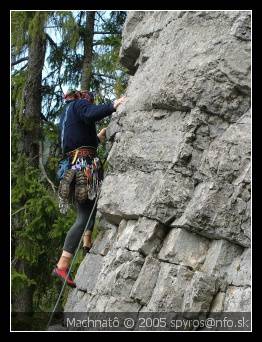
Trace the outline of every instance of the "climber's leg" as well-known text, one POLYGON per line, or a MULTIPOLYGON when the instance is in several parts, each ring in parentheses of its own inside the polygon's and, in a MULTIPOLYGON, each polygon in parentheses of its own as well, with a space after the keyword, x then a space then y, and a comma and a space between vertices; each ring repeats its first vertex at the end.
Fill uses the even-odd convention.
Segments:
MULTIPOLYGON (((84 234, 83 239, 83 250, 85 254, 88 253, 92 246, 92 232, 94 227, 96 214, 97 212, 97 206, 96 206, 91 217, 87 228, 84 234)), ((90 204, 90 209, 89 207, 90 213, 91 213, 95 200, 93 200, 90 204)))
POLYGON ((92 245, 92 231, 90 230, 86 230, 83 237, 83 248, 86 249, 90 249, 92 245))
MULTIPOLYGON (((76 205, 77 211, 77 217, 75 222, 70 229, 67 234, 64 244, 63 251, 65 251, 71 254, 74 254, 77 247, 84 231, 93 207, 95 201, 94 200, 92 201, 88 200, 82 204, 77 203, 76 205)), ((93 229, 94 224, 95 220, 96 210, 95 209, 92 216, 90 219, 87 229, 88 230, 92 231, 93 229)))
MULTIPOLYGON (((62 254, 57 264, 57 267, 53 271, 53 275, 57 276, 63 279, 65 279, 67 275, 67 271, 71 262, 73 256, 81 238, 85 228, 93 207, 95 201, 88 201, 83 204, 76 204, 77 211, 77 215, 76 220, 68 232, 65 240, 62 254)), ((95 220, 96 211, 96 207, 90 220, 87 228, 91 233, 93 228, 95 220)), ((75 287, 75 285, 72 279, 69 274, 67 281, 68 285, 75 287)))
POLYGON ((61 256, 57 264, 57 267, 60 269, 65 269, 69 267, 71 260, 73 255, 72 254, 65 251, 63 251, 61 256))

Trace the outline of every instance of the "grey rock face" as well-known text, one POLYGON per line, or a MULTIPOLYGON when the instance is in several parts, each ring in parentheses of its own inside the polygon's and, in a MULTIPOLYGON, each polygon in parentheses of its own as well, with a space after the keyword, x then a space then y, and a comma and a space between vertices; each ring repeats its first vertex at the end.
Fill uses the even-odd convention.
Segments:
POLYGON ((130 311, 137 312, 170 311, 190 313, 234 311, 250 311, 251 294, 250 227, 250 154, 251 148, 250 129, 251 13, 247 11, 137 11, 129 13, 124 27, 120 59, 131 75, 126 93, 127 101, 113 114, 107 132, 109 154, 107 170, 98 204, 101 230, 93 247, 80 266, 76 278, 77 289, 71 290, 65 311, 130 311))
POLYGON ((177 228, 179 229, 173 228, 175 229, 170 230, 169 234, 166 238, 164 242, 163 246, 158 256, 159 260, 165 260, 165 261, 183 265, 188 266, 195 269, 199 268, 199 265, 203 264, 206 257, 209 246, 209 240, 202 237, 196 234, 192 234, 184 229, 177 228))
POLYGON ((227 312, 246 312, 250 311, 251 295, 251 290, 249 286, 247 287, 241 287, 229 286, 226 293, 224 307, 224 311, 227 312))
POLYGON ((201 270, 209 274, 214 275, 218 277, 226 278, 231 276, 230 268, 232 264, 237 258, 241 253, 243 249, 239 246, 231 243, 225 240, 214 240, 211 245, 207 253, 205 262, 201 270))
POLYGON ((132 220, 128 221, 124 230, 116 244, 116 248, 122 247, 123 248, 128 248, 129 250, 138 251, 144 255, 147 255, 158 249, 165 235, 165 229, 156 221, 148 219, 142 216, 138 221, 132 220))
POLYGON ((177 312, 182 312, 185 293, 185 289, 188 287, 193 276, 193 272, 185 267, 183 266, 179 266, 168 263, 161 263, 161 266, 158 278, 153 292, 149 302, 144 308, 143 306, 143 311, 156 312, 160 311, 177 312))
POLYGON ((75 280, 77 287, 81 290, 90 292, 96 285, 98 276, 99 276, 103 263, 103 257, 100 255, 91 254, 87 254, 86 258, 87 262, 81 264, 78 270, 75 280), (88 281, 87 279, 88 276, 88 281))
POLYGON ((146 304, 148 303, 152 295, 153 290, 154 290, 159 273, 161 264, 158 260, 150 256, 148 256, 145 260, 145 262, 133 287, 131 292, 130 297, 145 305, 146 304))
POLYGON ((187 289, 185 292, 185 298, 183 304, 182 311, 189 312, 209 312, 211 302, 213 297, 216 292, 216 278, 205 273, 197 271, 195 272, 191 282, 187 287, 187 289))

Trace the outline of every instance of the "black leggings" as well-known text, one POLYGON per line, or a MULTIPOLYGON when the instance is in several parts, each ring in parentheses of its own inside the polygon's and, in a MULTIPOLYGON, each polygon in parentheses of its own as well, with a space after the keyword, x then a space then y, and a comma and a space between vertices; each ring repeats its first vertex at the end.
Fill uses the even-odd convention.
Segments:
MULTIPOLYGON (((95 202, 95 198, 94 200, 88 200, 84 203, 82 204, 76 203, 77 213, 76 221, 74 223, 71 227, 67 234, 64 244, 63 250, 73 254, 78 246, 80 240, 85 229, 88 220, 95 202)), ((97 205, 93 212, 92 216, 86 229, 87 230, 92 231, 94 226, 97 209, 97 205)))

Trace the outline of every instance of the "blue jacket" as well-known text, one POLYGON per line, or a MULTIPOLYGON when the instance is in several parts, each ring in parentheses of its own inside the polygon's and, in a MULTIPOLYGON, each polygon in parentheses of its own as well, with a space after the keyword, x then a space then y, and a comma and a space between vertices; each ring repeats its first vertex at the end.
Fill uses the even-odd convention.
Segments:
POLYGON ((60 141, 61 139, 62 127, 65 117, 66 113, 66 109, 68 106, 67 117, 64 125, 63 146, 63 152, 66 153, 75 149, 82 146, 91 146, 97 148, 100 141, 97 136, 96 125, 95 123, 112 114, 115 110, 112 104, 95 105, 88 102, 87 100, 82 99, 80 100, 72 100, 67 102, 60 119, 59 127, 60 129, 60 141))

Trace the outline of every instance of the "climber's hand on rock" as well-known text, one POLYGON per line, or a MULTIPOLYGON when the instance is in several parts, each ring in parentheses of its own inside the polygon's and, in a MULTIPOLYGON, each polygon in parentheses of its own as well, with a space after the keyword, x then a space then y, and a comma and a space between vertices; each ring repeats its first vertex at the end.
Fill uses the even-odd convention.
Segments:
POLYGON ((120 97, 120 98, 115 100, 113 104, 114 108, 117 109, 117 107, 121 104, 126 100, 126 96, 124 96, 120 97))
POLYGON ((106 128, 102 128, 99 132, 99 134, 104 135, 105 137, 106 133, 106 128))
POLYGON ((99 135, 97 135, 101 143, 103 143, 105 141, 106 135, 106 128, 102 128, 98 134, 99 135))

